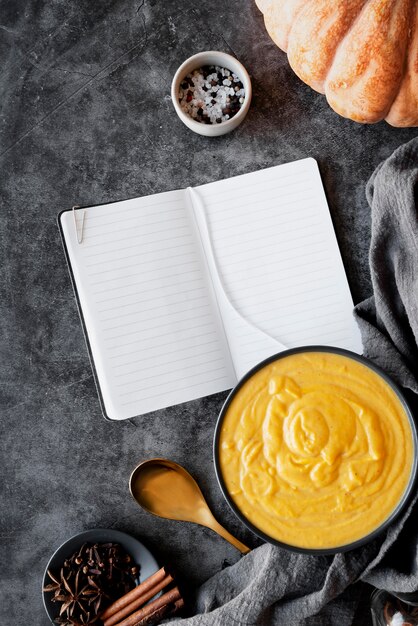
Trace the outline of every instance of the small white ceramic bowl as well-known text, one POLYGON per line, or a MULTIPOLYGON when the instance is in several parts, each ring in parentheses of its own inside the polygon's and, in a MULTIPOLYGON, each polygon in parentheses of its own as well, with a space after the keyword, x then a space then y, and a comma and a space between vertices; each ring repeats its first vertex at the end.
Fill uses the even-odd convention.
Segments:
POLYGON ((174 107, 178 116, 187 127, 193 131, 199 134, 212 137, 222 135, 231 131, 237 127, 244 119, 250 106, 252 94, 251 80, 244 66, 234 57, 226 53, 218 51, 206 51, 194 55, 183 62, 176 72, 173 79, 171 89, 171 96, 174 107), (245 93, 244 103, 239 111, 230 119, 218 124, 206 124, 196 121, 182 110, 179 101, 179 91, 181 82, 191 71, 207 65, 213 65, 226 68, 238 75, 244 87, 245 93))

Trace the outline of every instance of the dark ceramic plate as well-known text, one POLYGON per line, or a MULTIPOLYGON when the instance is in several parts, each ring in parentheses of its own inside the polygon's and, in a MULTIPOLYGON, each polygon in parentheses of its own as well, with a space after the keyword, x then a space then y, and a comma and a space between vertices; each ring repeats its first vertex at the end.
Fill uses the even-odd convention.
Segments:
MULTIPOLYGON (((53 554, 48 563, 44 574, 42 588, 51 582, 47 574, 47 570, 55 571, 59 571, 66 558, 68 558, 86 542, 93 543, 106 543, 110 542, 120 544, 132 557, 134 561, 140 568, 140 581, 144 580, 157 571, 159 568, 157 561, 148 549, 139 541, 131 536, 119 531, 110 529, 96 529, 83 532, 72 537, 60 546, 53 554)), ((55 624, 54 619, 59 615, 59 607, 51 601, 52 594, 42 592, 45 609, 51 622, 55 624)))
POLYGON ((406 399, 399 387, 388 377, 386 373, 367 359, 347 350, 324 346, 307 346, 284 351, 272 356, 258 364, 244 376, 230 393, 225 402, 218 417, 214 435, 214 462, 217 479, 224 497, 233 511, 243 524, 259 537, 265 541, 292 551, 307 554, 333 554, 354 549, 372 540, 388 528, 394 521, 405 507, 414 491, 417 478, 418 448, 418 441, 415 423, 410 409, 406 399), (267 365, 290 355, 305 352, 324 352, 338 354, 352 359, 368 367, 382 378, 395 393, 403 406, 410 423, 414 445, 414 457, 410 480, 407 488, 399 503, 390 516, 385 520, 383 524, 370 534, 352 543, 334 548, 324 549, 307 549, 286 544, 272 538, 256 527, 248 520, 237 506, 229 494, 222 475, 219 458, 219 442, 222 423, 233 398, 245 383, 258 371, 267 365))

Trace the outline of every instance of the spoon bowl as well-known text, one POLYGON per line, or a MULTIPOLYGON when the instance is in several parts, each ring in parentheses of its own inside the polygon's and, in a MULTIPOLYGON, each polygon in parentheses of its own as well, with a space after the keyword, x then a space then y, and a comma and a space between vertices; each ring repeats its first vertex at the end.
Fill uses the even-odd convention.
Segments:
POLYGON ((159 458, 155 458, 140 463, 133 471, 130 477, 129 485, 132 496, 141 507, 148 512, 159 517, 180 521, 192 522, 209 528, 220 535, 228 541, 242 553, 248 553, 250 549, 233 536, 216 521, 196 481, 182 466, 170 460, 159 458))

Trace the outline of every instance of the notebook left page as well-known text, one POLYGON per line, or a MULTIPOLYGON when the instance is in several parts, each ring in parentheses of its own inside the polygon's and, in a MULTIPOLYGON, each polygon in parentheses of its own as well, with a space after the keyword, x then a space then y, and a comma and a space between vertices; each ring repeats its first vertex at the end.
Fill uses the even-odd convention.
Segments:
POLYGON ((124 419, 228 389, 237 383, 205 260, 198 242, 194 221, 187 208, 183 190, 75 210, 79 237, 84 212, 82 243, 78 240, 72 211, 62 212, 60 219, 63 236, 90 348, 106 417, 113 419, 124 419))

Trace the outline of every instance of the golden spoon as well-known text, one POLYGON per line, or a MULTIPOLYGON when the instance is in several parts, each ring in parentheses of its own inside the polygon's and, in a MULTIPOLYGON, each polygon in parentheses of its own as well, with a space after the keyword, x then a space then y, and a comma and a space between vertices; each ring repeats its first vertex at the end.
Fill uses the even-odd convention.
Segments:
POLYGON ((147 511, 157 516, 180 521, 186 521, 196 523, 211 529, 229 542, 243 554, 248 553, 250 549, 234 537, 216 521, 211 512, 198 485, 191 475, 181 466, 174 462, 165 459, 155 458, 141 463, 135 468, 131 475, 129 484, 131 493, 138 504, 147 511))

